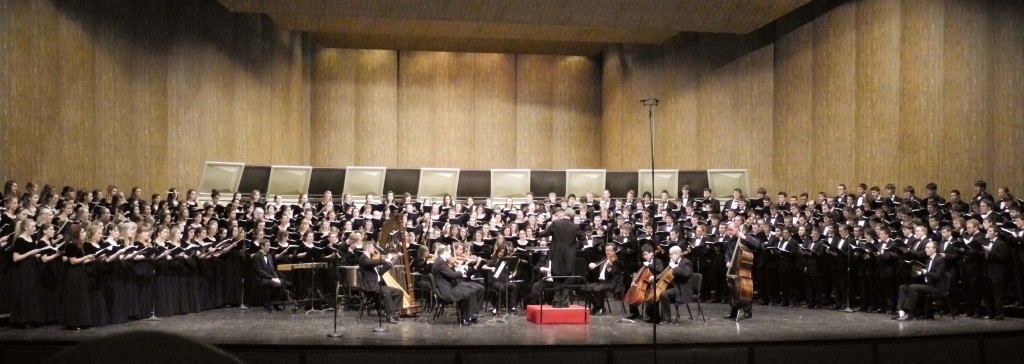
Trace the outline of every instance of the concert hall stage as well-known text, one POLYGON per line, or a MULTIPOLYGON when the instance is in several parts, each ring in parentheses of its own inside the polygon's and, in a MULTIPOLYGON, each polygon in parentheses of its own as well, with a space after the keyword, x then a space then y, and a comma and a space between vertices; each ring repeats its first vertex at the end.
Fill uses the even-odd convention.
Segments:
POLYGON ((617 302, 611 303, 616 313, 592 317, 589 325, 538 325, 528 322, 523 314, 508 317, 508 323, 484 323, 493 317, 485 314, 479 324, 460 328, 453 316, 443 316, 436 321, 420 321, 408 318, 396 325, 383 323, 388 332, 376 333, 371 330, 378 325, 375 315, 354 323, 357 311, 342 311, 338 316, 340 340, 326 337, 333 330, 332 313, 294 314, 287 310, 268 313, 257 308, 247 311, 224 309, 167 318, 158 322, 141 321, 80 331, 66 331, 54 326, 30 329, 0 328, 0 363, 35 363, 67 346, 117 333, 152 330, 177 334, 215 345, 250 363, 317 363, 372 360, 376 363, 412 362, 447 363, 582 363, 611 363, 654 362, 654 354, 663 362, 783 363, 804 362, 852 363, 923 362, 989 363, 1018 362, 1024 355, 1024 319, 1008 318, 1001 322, 960 317, 940 317, 934 320, 898 322, 883 314, 845 313, 832 310, 754 306, 754 318, 737 322, 721 318, 728 308, 721 304, 703 304, 708 324, 690 320, 683 306, 679 324, 657 325, 656 336, 651 324, 617 322, 621 316, 617 302))

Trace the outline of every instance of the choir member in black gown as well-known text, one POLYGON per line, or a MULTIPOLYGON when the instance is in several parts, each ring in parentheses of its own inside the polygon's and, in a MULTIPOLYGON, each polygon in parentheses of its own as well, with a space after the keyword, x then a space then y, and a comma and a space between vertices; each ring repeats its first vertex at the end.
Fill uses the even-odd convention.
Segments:
POLYGON ((99 224, 93 224, 88 227, 86 238, 87 242, 84 247, 84 254, 96 257, 86 263, 86 271, 89 278, 89 302, 90 316, 92 320, 88 326, 104 326, 109 324, 109 314, 107 308, 107 302, 105 290, 106 268, 108 257, 100 253, 106 250, 100 244, 103 237, 103 227, 99 224))
POLYGON ((171 269, 171 261, 173 258, 171 251, 174 247, 168 241, 172 230, 163 225, 158 225, 155 229, 154 233, 155 237, 152 244, 155 251, 153 261, 155 273, 153 285, 153 290, 155 291, 154 304, 155 315, 159 317, 165 317, 173 315, 177 306, 177 276, 171 269))
POLYGON ((90 305, 89 278, 86 272, 86 265, 95 260, 95 255, 86 255, 84 247, 84 236, 87 230, 76 224, 72 229, 72 240, 68 244, 65 251, 66 260, 64 274, 60 288, 60 298, 61 304, 59 324, 69 329, 79 329, 93 325, 94 321, 91 314, 90 305))
POLYGON ((54 323, 58 321, 59 315, 58 286, 59 288, 61 274, 63 270, 62 257, 63 246, 60 242, 62 236, 54 237, 57 228, 52 225, 48 224, 42 224, 39 229, 41 237, 37 240, 37 248, 42 249, 40 253, 40 278, 41 282, 40 291, 40 302, 43 307, 45 320, 44 323, 54 323))
POLYGON ((33 237, 36 229, 36 224, 34 220, 26 220, 19 225, 19 233, 13 243, 13 256, 11 269, 9 274, 10 284, 9 289, 10 311, 10 323, 16 327, 26 327, 40 325, 45 319, 40 300, 41 292, 39 272, 40 268, 39 254, 43 250, 36 247, 36 243, 33 237))
POLYGON ((151 242, 151 232, 146 224, 137 229, 133 245, 138 253, 134 259, 132 265, 135 281, 136 304, 134 316, 137 318, 143 318, 152 316, 155 312, 154 291, 156 268, 154 264, 155 251, 151 242))

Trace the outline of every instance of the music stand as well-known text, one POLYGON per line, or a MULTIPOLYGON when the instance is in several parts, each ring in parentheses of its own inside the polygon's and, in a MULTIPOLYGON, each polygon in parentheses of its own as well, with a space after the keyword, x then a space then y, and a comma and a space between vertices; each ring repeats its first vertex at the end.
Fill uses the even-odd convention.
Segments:
MULTIPOLYGON (((334 313, 333 322, 333 332, 328 334, 327 333, 327 337, 337 339, 344 336, 338 332, 338 295, 334 293, 333 306, 333 315, 334 313)), ((331 272, 333 272, 332 276, 334 277, 334 286, 337 287, 339 279, 337 268, 338 270, 337 262, 339 258, 330 258, 330 264, 331 272)))

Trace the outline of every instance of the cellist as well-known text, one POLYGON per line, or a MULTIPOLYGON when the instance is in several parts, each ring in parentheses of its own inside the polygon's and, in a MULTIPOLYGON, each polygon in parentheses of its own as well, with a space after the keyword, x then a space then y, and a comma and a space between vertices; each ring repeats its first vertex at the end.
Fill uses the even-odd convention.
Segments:
MULTIPOLYGON (((645 245, 641 247, 642 267, 648 268, 652 274, 650 284, 655 283, 654 278, 658 276, 664 269, 664 264, 661 260, 656 259, 654 249, 649 245, 645 245)), ((645 312, 648 322, 659 322, 660 320, 658 313, 658 309, 653 305, 647 305, 645 312)), ((640 318, 639 308, 640 304, 630 304, 630 315, 627 319, 634 320, 640 318)), ((651 293, 653 294, 653 289, 651 293)))
MULTIPOLYGON (((736 244, 741 242, 752 251, 753 251, 762 244, 754 235, 748 235, 740 230, 741 225, 735 222, 730 222, 725 233, 727 238, 724 240, 725 250, 725 262, 727 267, 727 271, 731 271, 731 266, 733 258, 733 254, 737 251, 736 244)), ((738 302, 730 302, 730 314, 724 317, 727 319, 736 319, 740 308, 745 312, 743 318, 752 318, 752 312, 751 305, 740 306, 738 302)), ((730 289, 736 289, 736 287, 730 287, 730 289)))
POLYGON ((672 246, 669 250, 669 260, 667 266, 673 273, 673 278, 670 287, 662 293, 659 300, 660 302, 662 323, 670 322, 672 310, 670 305, 673 301, 684 304, 688 304, 692 301, 693 293, 693 288, 690 283, 690 278, 693 273, 692 263, 685 257, 682 249, 678 246, 672 246))

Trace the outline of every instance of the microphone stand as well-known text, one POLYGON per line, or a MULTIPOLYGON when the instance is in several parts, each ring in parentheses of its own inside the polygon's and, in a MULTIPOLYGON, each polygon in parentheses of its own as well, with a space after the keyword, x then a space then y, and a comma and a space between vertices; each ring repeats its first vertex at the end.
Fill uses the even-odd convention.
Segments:
POLYGON ((388 331, 383 325, 383 316, 381 313, 384 308, 383 301, 382 287, 384 284, 382 277, 379 271, 379 267, 373 267, 378 276, 378 307, 377 311, 378 315, 378 327, 371 330, 376 333, 382 333, 388 331))
POLYGON ((249 311, 249 307, 246 306, 244 301, 245 295, 245 288, 246 284, 245 277, 246 268, 250 265, 245 263, 250 258, 246 250, 247 248, 244 243, 246 240, 244 239, 240 242, 243 242, 242 247, 237 247, 234 249, 241 249, 240 253, 241 257, 240 261, 242 266, 241 269, 242 275, 240 305, 234 309, 241 311, 249 311))
MULTIPOLYGON (((333 327, 334 329, 332 333, 327 334, 327 337, 337 339, 342 337, 343 335, 338 332, 338 295, 334 294, 333 304, 334 310, 333 315, 333 327)), ((337 287, 339 279, 338 275, 337 264, 337 258, 331 258, 331 272, 333 272, 334 282, 334 286, 337 287)))
POLYGON ((847 278, 846 297, 846 308, 840 311, 850 313, 856 312, 852 308, 850 304, 850 298, 851 300, 850 291, 850 286, 852 283, 851 277, 852 263, 852 249, 848 244, 847 249, 847 261, 846 274, 847 278))
POLYGON ((157 292, 155 283, 157 278, 156 273, 155 267, 153 271, 154 272, 153 279, 151 285, 152 296, 151 311, 151 316, 142 320, 143 321, 162 321, 162 319, 158 317, 155 313, 155 309, 157 297, 157 292))

